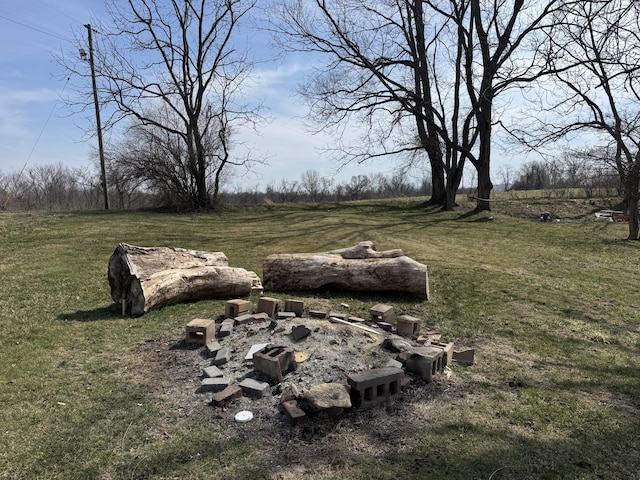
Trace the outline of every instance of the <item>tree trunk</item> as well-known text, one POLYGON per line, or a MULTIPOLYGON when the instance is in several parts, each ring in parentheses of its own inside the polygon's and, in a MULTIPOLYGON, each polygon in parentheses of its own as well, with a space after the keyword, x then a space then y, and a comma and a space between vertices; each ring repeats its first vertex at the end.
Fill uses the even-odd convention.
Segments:
POLYGON ((256 290, 261 290, 261 281, 255 273, 239 268, 229 267, 227 257, 221 252, 207 252, 165 247, 138 247, 120 243, 109 260, 108 276, 112 299, 122 305, 123 313, 138 316, 150 310, 176 303, 203 299, 247 295, 256 290))
POLYGON ((264 288, 271 291, 297 291, 312 290, 324 287, 332 287, 345 290, 369 292, 397 292, 413 294, 422 299, 429 300, 429 290, 427 269, 425 265, 405 256, 401 250, 394 250, 383 252, 377 252, 372 242, 362 242, 356 246, 322 253, 282 254, 268 256, 263 264, 264 288))
POLYGON ((638 209, 640 201, 640 152, 636 160, 629 170, 626 183, 626 196, 628 200, 629 226, 629 231, 628 240, 639 240, 640 228, 640 215, 638 209))
MULTIPOLYGON (((477 160, 474 163, 477 173, 477 198, 476 211, 491 211, 490 198, 493 187, 490 177, 491 138, 491 116, 489 114, 485 121, 478 121, 479 137, 479 152, 477 160)), ((485 107, 490 113, 490 102, 489 106, 485 107)))

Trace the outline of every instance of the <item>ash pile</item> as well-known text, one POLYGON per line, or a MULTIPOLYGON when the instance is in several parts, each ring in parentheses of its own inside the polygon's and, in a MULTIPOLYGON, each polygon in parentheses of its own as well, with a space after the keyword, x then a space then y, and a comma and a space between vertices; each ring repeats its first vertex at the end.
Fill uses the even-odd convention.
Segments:
POLYGON ((423 328, 424 320, 408 315, 396 315, 394 306, 379 304, 370 308, 370 319, 361 319, 342 312, 305 309, 304 301, 286 299, 283 306, 277 298, 261 297, 255 309, 250 301, 241 299, 227 300, 224 314, 215 319, 194 319, 186 325, 184 342, 191 347, 201 348, 208 365, 203 367, 198 393, 211 395, 211 405, 216 408, 247 407, 236 415, 236 421, 247 422, 253 418, 252 409, 266 404, 275 406, 275 414, 297 425, 303 424, 316 413, 324 411, 337 416, 348 410, 388 404, 417 382, 430 383, 436 376, 446 374, 453 363, 473 365, 474 349, 457 350, 452 342, 444 342, 440 332, 423 328))

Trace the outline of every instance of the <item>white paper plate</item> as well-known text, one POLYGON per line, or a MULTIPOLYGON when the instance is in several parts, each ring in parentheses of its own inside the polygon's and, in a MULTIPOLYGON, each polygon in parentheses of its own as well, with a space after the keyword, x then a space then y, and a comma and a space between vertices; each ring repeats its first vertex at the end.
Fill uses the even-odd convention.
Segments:
POLYGON ((235 421, 239 422, 240 423, 245 423, 251 421, 253 418, 253 413, 250 411, 239 411, 235 416, 235 421))

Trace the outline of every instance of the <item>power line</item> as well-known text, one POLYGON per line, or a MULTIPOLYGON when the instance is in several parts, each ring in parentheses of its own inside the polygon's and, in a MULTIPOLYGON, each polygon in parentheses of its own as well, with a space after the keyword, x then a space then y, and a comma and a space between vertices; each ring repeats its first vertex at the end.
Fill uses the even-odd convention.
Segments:
POLYGON ((32 23, 34 22, 25 23, 29 21, 17 18, 12 18, 2 14, 0 14, 0 18, 4 19, 8 21, 22 26, 41 33, 65 41, 69 41, 69 39, 61 35, 51 31, 47 31, 45 27, 32 23))
POLYGON ((12 191, 8 194, 3 208, 5 210, 11 197, 14 195, 19 181, 30 160, 30 159, 44 132, 60 100, 65 89, 70 80, 70 77, 68 77, 59 94, 39 134, 34 143, 22 168, 15 179, 12 191))

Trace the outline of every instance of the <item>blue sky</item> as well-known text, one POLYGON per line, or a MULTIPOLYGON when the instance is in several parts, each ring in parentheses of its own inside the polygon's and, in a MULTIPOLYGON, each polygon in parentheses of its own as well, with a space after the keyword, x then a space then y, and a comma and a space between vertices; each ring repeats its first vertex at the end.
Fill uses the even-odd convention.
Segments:
MULTIPOLYGON (((55 53, 76 54, 70 42, 75 32, 82 38, 87 35, 84 24, 107 19, 103 0, 25 0, 19 1, 0 0, 0 172, 7 174, 40 164, 62 163, 73 167, 94 168, 90 157, 98 142, 84 133, 87 128, 95 128, 91 109, 86 115, 74 114, 58 97, 70 93, 71 87, 66 87, 62 69, 54 60, 55 53)), ((254 155, 268 158, 267 164, 255 166, 254 173, 234 177, 233 184, 264 189, 270 183, 277 186, 282 179, 298 180, 304 171, 312 169, 339 182, 348 181, 352 175, 375 173, 391 174, 397 164, 389 159, 381 159, 370 165, 351 165, 339 171, 322 149, 336 142, 326 135, 313 135, 306 130, 304 122, 306 107, 292 92, 310 70, 309 57, 295 57, 282 62, 260 63, 256 65, 253 87, 247 92, 263 101, 273 121, 261 127, 258 135, 248 131, 241 134, 240 140, 253 148, 254 155)), ((267 42, 265 35, 250 31, 246 33, 250 48, 258 57, 267 42)), ((494 183, 499 180, 499 171, 508 160, 500 149, 494 148, 494 183)), ((515 158, 511 168, 516 169, 525 158, 515 158)))
MULTIPOLYGON (((93 168, 90 156, 96 138, 87 138, 83 131, 88 127, 93 128, 92 117, 74 114, 58 97, 69 93, 62 71, 53 58, 56 52, 68 54, 73 51, 70 41, 74 32, 85 34, 83 24, 105 18, 104 2, 100 0, 25 0, 18 2, 1 1, 0 6, 0 172, 9 173, 40 164, 62 163, 72 167, 93 168)), ((354 166, 336 173, 336 167, 321 150, 331 142, 331 138, 311 135, 305 128, 303 118, 306 111, 302 102, 293 96, 293 88, 299 83, 309 65, 301 60, 299 64, 294 61, 258 65, 255 72, 255 85, 249 93, 257 95, 264 100, 273 121, 261 128, 259 136, 250 131, 242 135, 244 141, 253 146, 255 153, 268 158, 268 164, 255 167, 255 175, 247 175, 237 181, 249 186, 265 186, 269 183, 279 184, 280 179, 297 180, 305 170, 314 169, 339 181, 347 181, 354 174, 376 172, 389 173, 392 169, 390 162, 380 162, 373 167, 354 166)), ((261 38, 248 33, 250 41, 261 38)), ((263 38, 258 42, 264 46, 263 38)))

